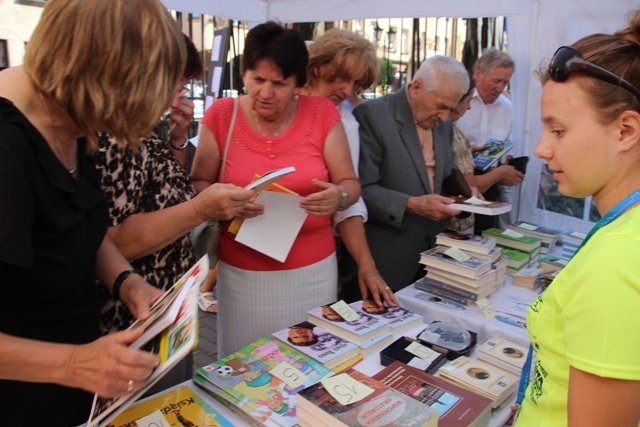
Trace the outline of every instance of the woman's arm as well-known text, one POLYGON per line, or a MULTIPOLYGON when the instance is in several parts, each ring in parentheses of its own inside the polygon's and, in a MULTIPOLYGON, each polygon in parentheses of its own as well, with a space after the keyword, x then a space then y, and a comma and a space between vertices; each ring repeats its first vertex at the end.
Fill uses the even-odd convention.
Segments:
POLYGON ((568 409, 568 426, 573 427, 637 427, 640 422, 640 381, 623 380, 600 377, 571 367, 569 376, 568 409))

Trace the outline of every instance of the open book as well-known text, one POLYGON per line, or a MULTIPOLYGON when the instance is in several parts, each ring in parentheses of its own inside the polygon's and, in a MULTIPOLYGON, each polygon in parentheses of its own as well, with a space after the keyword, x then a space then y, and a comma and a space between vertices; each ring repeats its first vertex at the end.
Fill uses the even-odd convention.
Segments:
POLYGON ((107 398, 95 395, 87 427, 101 427, 106 425, 115 417, 133 403, 158 381, 196 346, 198 334, 198 313, 197 298, 200 285, 209 270, 208 256, 204 256, 169 289, 165 293, 154 305, 151 309, 151 316, 145 321, 136 321, 129 328, 144 327, 145 331, 141 337, 129 346, 157 353, 160 359, 160 364, 147 379, 143 387, 137 391, 115 398, 107 398))

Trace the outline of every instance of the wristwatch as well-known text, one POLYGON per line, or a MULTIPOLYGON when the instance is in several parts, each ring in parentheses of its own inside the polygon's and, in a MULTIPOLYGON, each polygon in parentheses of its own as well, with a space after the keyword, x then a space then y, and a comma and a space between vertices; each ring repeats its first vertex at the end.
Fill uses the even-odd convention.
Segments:
POLYGON ((348 200, 348 194, 345 188, 343 187, 338 187, 340 191, 341 199, 340 199, 338 207, 341 208, 343 208, 347 206, 348 200))

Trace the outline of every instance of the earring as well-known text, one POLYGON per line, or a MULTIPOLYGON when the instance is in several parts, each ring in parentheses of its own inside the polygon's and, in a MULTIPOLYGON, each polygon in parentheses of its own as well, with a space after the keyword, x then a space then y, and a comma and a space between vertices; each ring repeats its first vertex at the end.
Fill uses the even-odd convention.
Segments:
POLYGON ((246 86, 243 86, 242 89, 242 93, 245 94, 247 93, 247 89, 246 86))

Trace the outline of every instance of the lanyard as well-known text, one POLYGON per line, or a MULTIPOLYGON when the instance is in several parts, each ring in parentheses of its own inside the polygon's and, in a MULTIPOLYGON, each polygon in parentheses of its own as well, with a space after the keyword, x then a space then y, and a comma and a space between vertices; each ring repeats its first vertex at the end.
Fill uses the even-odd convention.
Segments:
MULTIPOLYGON (((595 233, 618 218, 632 206, 640 201, 640 190, 636 190, 618 203, 601 218, 589 232, 573 256, 580 250, 595 233)), ((520 382, 516 402, 516 412, 514 416, 513 424, 514 426, 526 393, 530 378, 533 348, 530 343, 529 349, 525 363, 521 372, 520 382)))

